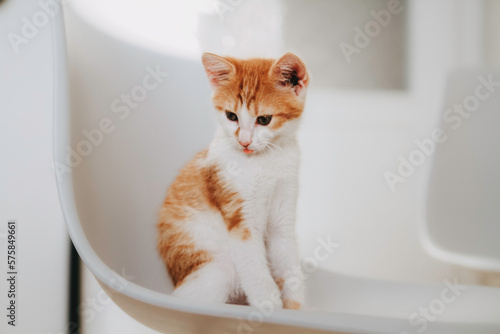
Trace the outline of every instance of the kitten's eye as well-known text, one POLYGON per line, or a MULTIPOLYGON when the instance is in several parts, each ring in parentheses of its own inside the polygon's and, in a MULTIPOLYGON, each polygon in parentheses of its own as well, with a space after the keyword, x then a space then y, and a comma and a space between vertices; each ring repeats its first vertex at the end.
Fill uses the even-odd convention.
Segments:
POLYGON ((233 121, 237 121, 238 119, 238 118, 236 114, 232 112, 226 111, 226 116, 229 120, 233 121))
POLYGON ((264 125, 264 126, 269 124, 272 118, 272 115, 263 115, 265 116, 261 116, 257 117, 257 122, 262 125, 264 125))

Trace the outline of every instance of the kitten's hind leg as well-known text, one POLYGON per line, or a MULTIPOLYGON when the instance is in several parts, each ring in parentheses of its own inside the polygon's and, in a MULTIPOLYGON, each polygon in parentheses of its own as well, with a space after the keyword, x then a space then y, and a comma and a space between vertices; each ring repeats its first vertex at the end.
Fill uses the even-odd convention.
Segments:
POLYGON ((187 276, 184 281, 177 286, 173 292, 172 295, 195 300, 220 303, 225 303, 228 299, 235 286, 235 271, 232 267, 232 263, 222 260, 215 260, 206 264, 201 268, 187 276))

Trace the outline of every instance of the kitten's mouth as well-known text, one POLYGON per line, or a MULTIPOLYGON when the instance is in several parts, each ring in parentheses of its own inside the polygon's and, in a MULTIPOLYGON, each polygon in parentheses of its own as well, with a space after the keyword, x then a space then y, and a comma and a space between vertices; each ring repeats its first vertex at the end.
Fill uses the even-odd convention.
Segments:
POLYGON ((242 150, 244 151, 243 152, 247 154, 250 154, 254 152, 254 150, 251 150, 246 148, 242 150))

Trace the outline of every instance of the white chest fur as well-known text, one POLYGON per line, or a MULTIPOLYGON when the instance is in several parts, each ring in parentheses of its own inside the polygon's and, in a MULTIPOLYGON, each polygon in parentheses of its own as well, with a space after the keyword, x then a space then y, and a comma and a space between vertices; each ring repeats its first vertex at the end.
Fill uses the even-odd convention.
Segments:
POLYGON ((273 195, 274 189, 279 182, 292 183, 297 183, 299 162, 299 150, 295 139, 289 139, 280 146, 273 148, 269 151, 247 154, 230 146, 225 142, 215 140, 210 147, 208 155, 208 163, 217 165, 225 183, 226 183, 243 197, 245 201, 257 201, 266 200, 273 195))

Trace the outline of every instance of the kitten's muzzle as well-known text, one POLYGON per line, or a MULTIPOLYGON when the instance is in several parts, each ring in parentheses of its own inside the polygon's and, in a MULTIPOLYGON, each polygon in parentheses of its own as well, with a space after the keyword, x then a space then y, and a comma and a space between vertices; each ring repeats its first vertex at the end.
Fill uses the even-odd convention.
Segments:
POLYGON ((240 139, 239 144, 245 148, 246 148, 253 142, 251 141, 241 141, 240 139))

